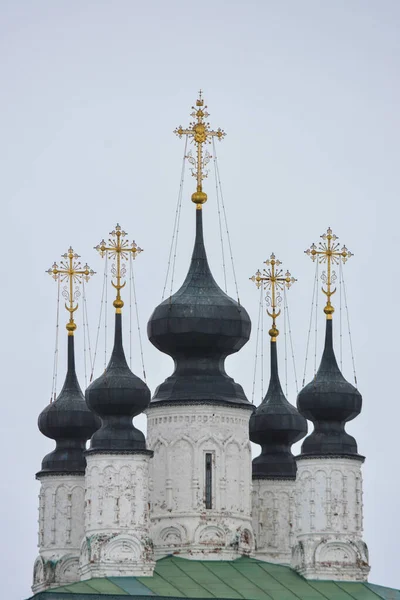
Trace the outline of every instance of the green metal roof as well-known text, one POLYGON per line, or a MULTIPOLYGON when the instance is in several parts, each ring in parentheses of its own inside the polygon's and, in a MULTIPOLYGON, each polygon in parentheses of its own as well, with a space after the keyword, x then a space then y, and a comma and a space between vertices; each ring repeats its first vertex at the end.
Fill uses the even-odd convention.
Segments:
POLYGON ((101 600, 117 600, 121 595, 130 598, 149 600, 148 596, 156 596, 158 600, 176 598, 204 599, 211 598, 231 600, 237 599, 258 600, 400 600, 400 591, 368 583, 320 581, 307 581, 289 567, 243 557, 233 561, 205 561, 189 560, 176 557, 168 557, 158 561, 152 577, 113 577, 87 580, 33 595, 34 600, 95 600, 101 596, 101 600))

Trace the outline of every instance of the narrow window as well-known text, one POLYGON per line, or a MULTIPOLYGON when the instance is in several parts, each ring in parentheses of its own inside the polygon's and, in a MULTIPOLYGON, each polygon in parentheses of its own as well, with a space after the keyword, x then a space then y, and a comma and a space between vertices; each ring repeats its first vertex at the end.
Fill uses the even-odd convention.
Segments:
POLYGON ((212 507, 212 453, 206 453, 205 456, 205 499, 206 509, 211 509, 212 507))

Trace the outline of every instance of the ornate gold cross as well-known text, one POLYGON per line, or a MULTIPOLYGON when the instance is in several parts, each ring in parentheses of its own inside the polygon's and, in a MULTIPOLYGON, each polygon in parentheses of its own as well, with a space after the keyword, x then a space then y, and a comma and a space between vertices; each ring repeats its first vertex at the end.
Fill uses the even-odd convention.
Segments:
POLYGON ((112 305, 116 308, 116 313, 120 314, 124 303, 121 298, 120 290, 125 286, 126 282, 121 284, 121 279, 126 275, 126 268, 124 264, 122 264, 121 260, 127 260, 130 254, 134 260, 137 254, 141 253, 142 249, 133 241, 130 245, 127 240, 122 239, 128 234, 122 230, 119 224, 117 224, 114 230, 108 235, 112 236, 109 240, 109 246, 107 247, 104 238, 95 248, 103 258, 107 252, 112 259, 116 260, 116 264, 113 264, 111 270, 112 276, 116 279, 116 283, 112 282, 113 287, 117 290, 117 296, 112 305))
POLYGON ((197 156, 194 158, 190 151, 186 157, 193 166, 192 174, 197 180, 197 191, 193 193, 191 199, 197 205, 197 209, 201 209, 203 204, 207 201, 207 194, 203 192, 202 185, 202 180, 208 176, 205 167, 212 157, 207 150, 203 153, 203 144, 211 144, 211 138, 216 136, 219 141, 227 134, 220 128, 215 131, 209 129, 210 125, 205 119, 210 115, 207 111, 207 106, 204 106, 204 101, 202 97, 202 91, 200 90, 198 99, 196 102, 196 107, 192 106, 193 111, 191 115, 195 120, 190 123, 189 128, 185 129, 180 126, 173 131, 181 138, 183 134, 190 136, 196 145, 197 156))
POLYGON ((284 287, 289 288, 297 280, 287 271, 283 275, 283 269, 279 268, 282 263, 272 253, 269 259, 264 262, 268 268, 263 270, 263 275, 260 270, 249 279, 256 283, 257 288, 260 288, 262 284, 267 291, 266 299, 267 305, 272 308, 272 314, 267 308, 267 313, 272 319, 272 328, 268 331, 271 337, 271 341, 275 342, 279 332, 276 326, 276 318, 282 313, 278 307, 282 300, 280 292, 284 287))
POLYGON ((66 300, 65 307, 70 312, 70 319, 66 326, 68 331, 68 335, 72 336, 77 327, 72 314, 77 310, 78 304, 76 301, 80 294, 78 286, 84 279, 87 283, 90 277, 96 273, 86 264, 82 268, 79 260, 80 256, 70 247, 67 253, 62 255, 63 260, 60 268, 56 262, 46 272, 51 275, 56 280, 63 282, 68 280, 68 285, 64 286, 62 294, 66 300))
POLYGON ((337 279, 336 274, 332 269, 332 264, 338 264, 341 260, 344 264, 353 254, 344 246, 339 250, 339 243, 335 241, 338 239, 336 235, 332 233, 332 229, 328 228, 326 233, 320 236, 324 242, 319 242, 318 247, 313 243, 305 252, 314 261, 318 258, 319 263, 327 263, 327 271, 322 273, 321 278, 327 289, 321 288, 327 298, 327 302, 324 311, 328 320, 332 319, 334 308, 331 303, 331 296, 336 292, 336 288, 332 290, 331 288, 337 279))

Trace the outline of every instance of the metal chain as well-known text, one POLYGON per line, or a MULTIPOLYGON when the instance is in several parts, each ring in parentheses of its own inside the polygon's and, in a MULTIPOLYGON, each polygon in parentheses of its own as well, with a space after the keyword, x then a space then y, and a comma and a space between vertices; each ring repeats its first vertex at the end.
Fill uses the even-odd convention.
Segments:
POLYGON ((291 351, 293 367, 293 371, 295 380, 296 392, 298 395, 299 390, 298 386, 297 373, 294 350, 292 333, 291 328, 290 316, 288 304, 287 299, 286 289, 284 287, 284 301, 286 305, 287 321, 288 326, 289 340, 291 351))
POLYGON ((132 278, 132 258, 130 252, 129 259, 129 314, 129 366, 132 371, 132 286, 131 282, 132 278))
POLYGON ((340 362, 340 368, 342 371, 343 365, 343 347, 342 342, 343 338, 342 333, 342 276, 343 278, 342 271, 342 262, 340 259, 339 264, 339 303, 340 301, 339 308, 339 340, 340 362))
POLYGON ((82 317, 83 339, 84 370, 85 388, 86 390, 87 386, 87 362, 86 341, 85 313, 84 306, 84 296, 85 292, 84 287, 84 281, 82 277, 82 294, 83 302, 82 317))
POLYGON ((358 387, 354 356, 352 340, 351 332, 350 327, 349 310, 348 312, 347 296, 345 282, 343 273, 343 269, 341 275, 342 275, 343 293, 345 303, 345 307, 347 319, 347 323, 349 336, 350 347, 352 363, 354 379, 355 384, 356 388, 358 387))
POLYGON ((317 263, 316 266, 316 270, 314 280, 313 291, 312 295, 311 308, 309 324, 307 339, 305 360, 302 387, 304 387, 305 383, 306 374, 308 358, 311 333, 313 315, 316 290, 317 282, 317 263))
POLYGON ((215 183, 216 191, 217 206, 219 226, 220 238, 221 246, 222 260, 224 283, 224 290, 227 294, 227 278, 226 271, 225 254, 223 237, 222 224, 221 212, 220 207, 220 202, 217 172, 216 157, 214 153, 213 163, 214 162, 215 183))
MULTIPOLYGON (((169 275, 171 267, 171 259, 174 246, 175 236, 177 237, 177 231, 179 231, 179 224, 183 192, 184 177, 185 173, 186 157, 187 145, 188 141, 188 137, 186 134, 185 144, 182 162, 181 174, 180 183, 174 221, 173 232, 171 242, 165 279, 162 295, 162 300, 164 300, 169 275)), ((176 243, 175 245, 175 255, 173 263, 173 271, 175 267, 176 251, 176 243)), ((172 293, 172 288, 174 273, 172 273, 171 282, 171 291, 170 296, 172 293)))
POLYGON ((225 207, 220 176, 216 150, 214 138, 212 139, 214 160, 216 176, 219 185, 221 202, 223 211, 223 215, 226 229, 227 239, 230 256, 232 268, 234 282, 237 299, 239 306, 240 304, 240 300, 235 268, 231 243, 225 207))
POLYGON ((260 291, 260 296, 258 316, 257 330, 256 339, 256 344, 255 359, 254 366, 253 381, 251 401, 254 405, 255 387, 256 381, 257 361, 258 357, 259 337, 260 329, 261 315, 263 304, 262 300, 263 294, 263 290, 261 286, 260 291))
POLYGON ((83 307, 85 314, 86 328, 87 332, 88 348, 90 367, 92 371, 93 365, 92 354, 90 336, 90 332, 88 314, 87 306, 86 293, 84 280, 82 280, 83 290, 83 307))
POLYGON ((57 379, 58 367, 58 349, 59 327, 59 317, 60 295, 60 277, 58 280, 57 302, 56 321, 55 350, 54 353, 53 367, 52 386, 50 401, 51 404, 56 398, 57 379))
POLYGON ((104 265, 103 285, 100 306, 100 311, 97 329, 96 336, 95 348, 92 365, 91 369, 90 382, 92 381, 96 360, 100 333, 102 317, 102 314, 104 306, 104 299, 107 286, 107 257, 106 257, 104 265))
POLYGON ((261 353, 260 351, 261 357, 261 402, 263 401, 264 397, 264 310, 261 310, 261 353))
POLYGON ((286 398, 288 395, 288 375, 287 352, 287 309, 286 311, 287 306, 286 289, 285 287, 283 288, 284 294, 284 346, 285 368, 285 392, 286 398))
POLYGON ((108 292, 108 254, 106 251, 105 256, 105 281, 106 279, 105 286, 105 300, 104 307, 105 305, 104 316, 104 331, 105 336, 104 359, 104 370, 106 370, 107 362, 107 326, 108 292))
MULTIPOLYGON (((319 296, 317 292, 316 296, 315 311, 315 337, 314 358, 314 376, 315 378, 317 367, 317 352, 318 330, 318 300, 319 296)), ((316 265, 316 280, 318 280, 319 274, 319 262, 317 258, 316 265)))
POLYGON ((144 362, 144 358, 142 340, 140 324, 138 307, 137 300, 135 283, 132 262, 133 262, 131 253, 130 258, 131 266, 130 264, 131 278, 131 285, 132 289, 136 315, 138 335, 139 341, 139 347, 140 351, 143 374, 144 381, 146 382, 146 375, 144 362))

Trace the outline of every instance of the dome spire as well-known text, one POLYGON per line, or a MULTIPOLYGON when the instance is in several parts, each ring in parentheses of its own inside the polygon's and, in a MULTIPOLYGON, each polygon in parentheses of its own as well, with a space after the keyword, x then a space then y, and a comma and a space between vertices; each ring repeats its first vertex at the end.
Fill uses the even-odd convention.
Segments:
POLYGON ((76 300, 80 295, 79 284, 90 279, 94 272, 86 263, 82 268, 79 257, 71 247, 63 256, 60 266, 55 262, 47 272, 56 280, 65 284, 62 294, 67 301, 65 307, 69 313, 70 317, 66 327, 68 334, 68 364, 66 378, 62 389, 58 397, 43 410, 38 419, 38 427, 44 435, 56 441, 56 448, 43 459, 41 474, 68 473, 84 473, 86 462, 83 454, 86 442, 101 424, 87 407, 78 381, 75 369, 74 334, 77 327, 74 318, 74 314, 78 307, 76 300))
POLYGON ((130 243, 124 239, 127 235, 118 224, 110 234, 108 246, 104 239, 95 248, 102 257, 109 256, 114 262, 111 269, 112 275, 117 282, 112 281, 112 285, 117 291, 113 305, 116 309, 115 322, 114 346, 108 365, 103 374, 90 385, 86 391, 86 402, 91 409, 102 418, 102 426, 91 439, 90 451, 142 452, 147 450, 143 433, 133 426, 132 419, 145 410, 150 401, 150 392, 146 384, 130 370, 125 357, 122 340, 122 310, 124 303, 121 297, 121 290, 126 284, 121 282, 126 273, 126 265, 122 262, 131 256, 133 260, 142 250, 134 241, 130 243))
POLYGON ((314 430, 304 441, 302 445, 302 455, 357 455, 357 447, 356 440, 345 431, 345 423, 353 419, 361 412, 362 398, 358 390, 344 378, 337 364, 333 346, 333 319, 334 308, 331 302, 331 297, 337 290, 333 287, 337 277, 331 266, 337 265, 341 262, 345 263, 352 255, 344 245, 340 250, 337 236, 328 228, 326 233, 321 236, 322 240, 317 247, 314 243, 305 252, 313 261, 317 260, 321 264, 326 264, 327 269, 320 276, 327 289, 321 288, 327 299, 324 311, 326 318, 326 324, 325 343, 320 365, 315 377, 300 392, 297 399, 297 406, 301 414, 314 423, 314 430))
POLYGON ((196 208, 201 210, 202 206, 207 200, 207 195, 203 190, 202 184, 208 173, 205 168, 212 157, 207 150, 203 149, 203 145, 211 143, 211 138, 216 136, 219 141, 227 134, 220 128, 216 130, 210 130, 210 125, 206 120, 209 115, 207 108, 202 97, 202 90, 200 90, 198 98, 196 102, 196 107, 192 106, 192 112, 190 116, 194 119, 189 125, 189 127, 185 129, 180 126, 173 131, 181 138, 184 135, 189 136, 196 145, 196 159, 192 154, 191 150, 186 157, 193 166, 192 171, 192 175, 196 178, 197 184, 196 192, 193 193, 191 199, 196 204, 196 208))
POLYGON ((171 356, 175 363, 175 372, 157 388, 152 400, 152 404, 164 402, 172 403, 199 402, 213 404, 245 405, 251 409, 242 387, 226 374, 224 363, 226 357, 240 350, 249 339, 251 328, 251 322, 245 308, 222 291, 211 273, 204 244, 202 204, 208 199, 202 188, 202 181, 207 175, 204 169, 211 157, 203 148, 204 144, 209 143, 212 137, 223 138, 226 134, 220 129, 212 131, 205 120, 208 116, 201 93, 191 115, 195 120, 187 129, 177 128, 174 134, 191 136, 197 147, 197 160, 190 153, 187 157, 194 166, 192 174, 197 179, 197 190, 191 197, 196 206, 196 237, 190 265, 186 278, 179 290, 156 307, 149 320, 147 329, 150 342, 161 351, 171 356))
POLYGON ((257 288, 263 287, 267 292, 266 301, 271 310, 266 312, 272 318, 272 326, 269 333, 271 339, 270 346, 271 369, 269 386, 266 396, 250 418, 250 438, 252 442, 260 444, 262 448, 261 454, 253 460, 253 479, 294 479, 296 475, 296 463, 290 449, 291 445, 306 435, 307 429, 306 421, 287 400, 282 390, 278 372, 277 347, 277 338, 279 334, 276 324, 276 320, 280 315, 281 291, 289 288, 296 280, 288 271, 284 272, 280 267, 281 263, 272 252, 269 259, 264 262, 268 269, 263 268, 263 273, 259 270, 250 279, 256 284, 257 288))

